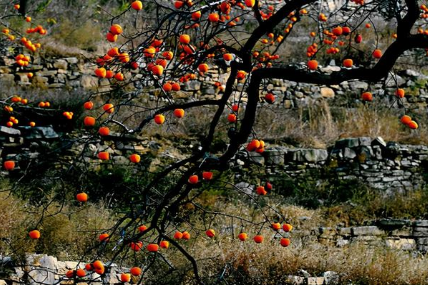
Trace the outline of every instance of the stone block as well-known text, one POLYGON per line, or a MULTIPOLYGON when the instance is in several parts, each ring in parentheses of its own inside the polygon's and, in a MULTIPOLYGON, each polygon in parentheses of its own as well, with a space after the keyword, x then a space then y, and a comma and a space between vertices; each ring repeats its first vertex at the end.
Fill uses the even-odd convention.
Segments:
POLYGON ((327 271, 323 273, 323 277, 324 279, 325 285, 338 285, 340 281, 340 277, 338 273, 333 271, 327 271))
POLYGON ((404 239, 396 238, 398 239, 389 238, 385 240, 386 247, 393 249, 404 250, 412 250, 416 248, 416 243, 414 239, 404 239))
POLYGON ((0 136, 19 136, 21 135, 21 131, 17 129, 13 128, 6 127, 4 126, 0 126, 0 136))
POLYGON ((36 72, 35 76, 46 77, 53 77, 57 74, 57 70, 44 70, 36 72))
POLYGON ((256 152, 250 152, 249 155, 249 159, 250 161, 260 165, 264 165, 265 164, 265 160, 262 154, 260 154, 256 152))
POLYGON ((417 245, 417 250, 423 252, 428 252, 428 245, 417 245))
POLYGON ((26 73, 19 72, 15 74, 18 78, 19 76, 19 81, 24 83, 28 83, 30 81, 28 77, 28 73, 24 72, 26 73))
POLYGON ((302 285, 305 284, 306 281, 304 277, 299 276, 289 275, 286 279, 286 284, 298 285, 302 285))
POLYGON ((346 228, 339 228, 338 231, 339 235, 343 236, 347 236, 351 235, 352 231, 352 228, 348 227, 344 227, 346 228))
POLYGON ((53 68, 67 70, 68 66, 68 62, 66 60, 62 59, 59 59, 55 61, 53 65, 55 67, 53 68))
POLYGON ((382 139, 384 138, 378 137, 376 137, 372 142, 372 146, 379 145, 385 147, 386 147, 386 142, 382 139))
POLYGON ((98 87, 99 83, 97 82, 99 82, 97 77, 89 75, 82 75, 80 82, 81 86, 86 89, 90 89, 98 87))
POLYGON ((328 156, 328 154, 327 150, 321 149, 307 149, 301 151, 303 156, 307 162, 316 162, 323 161, 327 160, 328 156))
POLYGON ((332 88, 326 87, 321 87, 320 92, 321 96, 324 98, 334 98, 335 94, 334 90, 332 88))
POLYGON ((413 235, 416 237, 428 237, 428 227, 414 227, 413 231, 413 235))
POLYGON ((398 180, 398 177, 383 177, 382 180, 384 182, 392 182, 398 180))
POLYGON ((345 139, 341 139, 335 142, 335 148, 351 148, 358 147, 359 145, 359 139, 357 138, 347 138, 345 139))
POLYGON ((354 90, 358 90, 358 89, 362 90, 366 90, 368 87, 368 83, 360 81, 352 81, 348 83, 350 84, 349 85, 350 89, 354 90))
POLYGON ((418 238, 416 241, 418 245, 427 245, 428 247, 428 237, 426 238, 418 238))
POLYGON ((284 108, 289 109, 293 108, 294 106, 293 101, 288 99, 286 99, 283 104, 284 108))
POLYGON ((120 155, 117 155, 113 157, 113 161, 115 164, 116 165, 130 165, 131 163, 129 159, 125 157, 120 155))
POLYGON ((344 158, 350 160, 354 159, 357 155, 355 151, 356 150, 354 150, 350 148, 346 147, 345 149, 344 147, 343 156, 344 158))
POLYGON ((183 84, 183 90, 187 91, 191 90, 192 91, 196 91, 201 89, 201 83, 197 80, 190 80, 192 81, 188 81, 183 84))
POLYGON ((428 220, 417 220, 413 222, 413 225, 417 227, 428 227, 428 220))
POLYGON ((301 154, 301 149, 289 149, 285 155, 285 160, 288 161, 294 161, 299 162, 303 161, 302 152, 301 154))
POLYGON ((323 285, 324 283, 324 278, 322 277, 310 277, 308 278, 307 279, 307 285, 323 285))
POLYGON ((382 181, 382 177, 378 177, 374 176, 376 177, 369 177, 365 179, 367 182, 378 182, 382 181))
POLYGON ((386 233, 378 228, 377 226, 364 226, 360 227, 353 227, 351 230, 351 234, 354 236, 379 236, 386 235, 386 233))
POLYGON ((370 137, 360 137, 359 140, 359 145, 362 146, 371 146, 372 140, 370 137))
POLYGON ((284 161, 284 156, 286 151, 283 149, 278 147, 274 147, 265 151, 263 154, 267 165, 283 165, 285 160, 284 161))
POLYGON ((377 245, 379 246, 384 245, 384 240, 383 242, 382 238, 375 236, 355 236, 357 237, 352 237, 350 240, 351 243, 360 243, 370 245, 377 245))
POLYGON ((66 77, 67 71, 68 70, 62 69, 58 69, 58 75, 57 77, 61 83, 61 80, 65 80, 67 76, 66 77))
POLYGON ((24 126, 20 128, 23 134, 24 138, 29 140, 42 139, 55 139, 59 138, 59 136, 55 131, 52 126, 34 127, 32 127, 24 126))
POLYGON ((235 183, 234 187, 237 191, 245 194, 250 195, 254 194, 255 185, 250 185, 250 184, 246 182, 240 182, 236 184, 235 183))
POLYGON ((76 64, 80 61, 75 57, 70 57, 68 58, 64 58, 64 60, 68 62, 70 64, 76 64))
POLYGON ((406 82, 402 77, 396 74, 394 74, 388 73, 388 76, 385 82, 387 87, 394 87, 399 86, 399 87, 405 84, 406 82))
POLYGON ((183 91, 179 90, 181 91, 173 92, 172 95, 174 99, 186 99, 192 96, 193 94, 193 92, 189 92, 183 91))
POLYGON ((65 86, 65 84, 63 83, 51 83, 53 84, 49 84, 48 87, 49 88, 64 88, 65 86))
POLYGON ((44 66, 43 65, 39 65, 33 64, 33 65, 26 67, 25 70, 27 72, 31 72, 43 70, 44 66))

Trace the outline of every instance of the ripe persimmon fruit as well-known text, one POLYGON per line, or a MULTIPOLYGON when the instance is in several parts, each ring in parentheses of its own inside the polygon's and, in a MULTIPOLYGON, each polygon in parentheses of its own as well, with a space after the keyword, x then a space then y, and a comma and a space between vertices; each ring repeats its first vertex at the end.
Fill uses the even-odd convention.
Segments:
POLYGON ((310 70, 316 70, 318 66, 318 62, 315 60, 312 60, 308 61, 307 65, 310 70))
POLYGON ((80 202, 86 202, 88 199, 88 195, 86 193, 82 192, 80 194, 79 192, 76 196, 76 199, 80 202))
POLYGON ((39 239, 41 235, 39 231, 37 230, 33 230, 29 232, 29 237, 32 239, 39 239))
POLYGON ((191 175, 188 180, 189 183, 192 184, 197 184, 199 181, 198 175, 191 175))
POLYGON ((157 252, 159 250, 159 246, 156 244, 148 244, 150 245, 146 245, 148 246, 146 247, 149 252, 157 252))
POLYGON ((206 231, 206 235, 211 238, 213 238, 215 235, 215 231, 213 229, 209 229, 206 231))
POLYGON ((253 238, 256 243, 262 243, 264 238, 263 237, 262 235, 257 235, 253 238))
POLYGON ((141 159, 140 155, 136 154, 132 154, 129 158, 132 163, 139 163, 141 159))

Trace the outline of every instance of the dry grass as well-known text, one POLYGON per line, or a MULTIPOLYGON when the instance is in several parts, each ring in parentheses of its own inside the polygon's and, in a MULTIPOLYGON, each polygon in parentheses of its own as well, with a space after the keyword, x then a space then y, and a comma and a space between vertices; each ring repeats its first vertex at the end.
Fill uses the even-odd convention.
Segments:
POLYGON ((100 231, 110 228, 113 224, 115 219, 113 214, 102 205, 89 203, 82 206, 62 205, 58 203, 53 203, 46 207, 44 212, 41 210, 45 207, 37 206, 32 206, 15 197, 10 192, 4 191, 0 193, 0 255, 11 256, 19 258, 23 257, 25 253, 40 252, 53 255, 63 260, 78 260, 86 251, 97 243, 97 238, 100 231), (42 233, 41 237, 37 242, 29 240, 28 232, 35 228, 39 229, 42 233), (39 223, 42 213, 44 216, 43 222, 39 223))
POLYGON ((341 276, 341 284, 346 283, 368 284, 372 285, 383 284, 427 284, 428 268, 428 262, 423 258, 413 258, 410 253, 376 249, 361 245, 352 246, 346 249, 338 249, 320 245, 316 243, 299 247, 295 246, 286 249, 274 244, 267 242, 261 245, 252 244, 227 247, 223 247, 224 262, 232 263, 236 274, 249 279, 250 284, 276 284, 286 282, 288 274, 295 274, 301 269, 305 269, 313 276, 319 276, 326 271, 332 271, 339 272, 341 276))
MULTIPOLYGON (((288 275, 299 275, 300 270, 307 270, 311 276, 322 276, 323 272, 334 271, 340 274, 340 284, 361 284, 376 285, 393 284, 397 285, 406 284, 428 284, 428 261, 424 255, 415 256, 408 252, 377 248, 360 244, 354 244, 344 248, 338 248, 319 244, 318 242, 310 242, 303 245, 298 243, 292 243, 288 248, 284 248, 279 245, 279 240, 273 237, 272 231, 264 231, 265 241, 261 244, 256 244, 252 239, 255 233, 251 233, 248 241, 242 242, 229 236, 220 236, 213 240, 203 237, 184 247, 198 260, 200 273, 205 280, 207 284, 291 284, 288 275)), ((177 260, 175 251, 173 255, 167 254, 168 259, 178 266, 177 270, 185 270, 190 268, 188 262, 180 256, 177 260)), ((162 276, 157 276, 159 280, 150 280, 149 284, 164 284, 162 276)), ((186 283, 176 280, 176 284, 193 284, 190 282, 186 283)), ((293 232, 291 238, 293 242, 293 232)))
POLYGON ((378 105, 362 106, 355 108, 331 108, 325 101, 317 105, 310 106, 306 109, 294 110, 287 110, 279 108, 269 109, 270 108, 261 109, 258 114, 258 119, 255 128, 260 137, 272 141, 280 143, 281 142, 308 147, 317 147, 322 148, 333 144, 337 139, 349 137, 361 137, 366 136, 374 138, 380 136, 387 141, 393 141, 412 144, 421 144, 428 143, 428 129, 426 123, 427 118, 426 114, 409 114, 418 121, 419 127, 418 131, 412 131, 398 121, 404 111, 397 109, 391 109, 378 105))

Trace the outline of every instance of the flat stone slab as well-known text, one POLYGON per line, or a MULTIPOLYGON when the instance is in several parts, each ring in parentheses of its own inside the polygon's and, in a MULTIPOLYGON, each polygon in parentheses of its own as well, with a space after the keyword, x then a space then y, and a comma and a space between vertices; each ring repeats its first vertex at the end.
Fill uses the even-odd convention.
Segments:
POLYGON ((345 138, 347 139, 343 139, 336 141, 335 146, 335 148, 351 148, 359 146, 360 144, 359 138, 345 138))
POLYGON ((28 127, 22 127, 23 131, 24 138, 29 140, 36 139, 54 139, 59 138, 59 136, 52 127, 46 126, 42 126, 44 127, 32 127, 34 128, 28 127))
POLYGON ((383 227, 390 228, 388 227, 396 228, 405 226, 409 226, 411 225, 411 221, 409 220, 391 219, 383 219, 385 220, 380 220, 378 223, 380 227, 385 228, 383 227))
POLYGON ((385 234, 385 232, 381 230, 376 226, 364 226, 362 227, 353 227, 351 231, 353 236, 380 236, 385 234))
POLYGON ((413 222, 413 225, 417 227, 428 227, 428 220, 417 220, 413 222))
POLYGON ((12 128, 3 126, 0 126, 0 135, 15 136, 19 136, 21 135, 21 131, 17 129, 12 128))
POLYGON ((428 227, 415 227, 413 230, 413 236, 418 237, 428 237, 428 227))

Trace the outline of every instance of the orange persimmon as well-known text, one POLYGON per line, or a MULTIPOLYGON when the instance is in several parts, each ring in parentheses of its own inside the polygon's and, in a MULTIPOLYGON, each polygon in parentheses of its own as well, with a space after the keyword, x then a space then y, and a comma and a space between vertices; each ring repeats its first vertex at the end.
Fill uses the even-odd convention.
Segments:
POLYGON ((109 160, 109 153, 107 152, 99 152, 98 154, 98 158, 102 160, 109 160))
POLYGON ((165 119, 164 115, 160 114, 156 114, 154 117, 154 120, 156 124, 160 124, 159 125, 164 123, 165 119))
POLYGON ((132 154, 129 158, 132 163, 139 163, 141 159, 140 155, 136 154, 132 154))
POLYGON ((86 202, 88 199, 88 195, 86 193, 82 192, 80 194, 79 192, 76 196, 76 199, 80 202, 86 202))
POLYGON ((156 244, 148 244, 150 245, 146 245, 148 246, 146 247, 149 252, 157 252, 159 250, 159 246, 156 244))
POLYGON ((373 96, 372 93, 368 92, 364 92, 361 96, 361 99, 364 101, 369 101, 369 102, 373 100, 373 96))
POLYGON ((131 5, 131 6, 134 10, 139 11, 143 9, 143 6, 142 2, 137 0, 137 1, 132 2, 131 5))
POLYGON ((238 239, 242 241, 245 241, 248 237, 249 236, 245 233, 241 233, 238 235, 238 239))
POLYGON ((91 127, 95 125, 96 124, 96 120, 95 118, 90 116, 86 116, 84 119, 84 125, 88 127, 91 127))
POLYGON ((29 232, 29 237, 32 239, 39 239, 41 235, 39 231, 37 230, 33 230, 29 232))
POLYGON ((206 231, 206 235, 210 238, 213 238, 215 235, 215 231, 213 229, 209 229, 206 231))
POLYGON ((290 242, 291 241, 287 238, 281 238, 280 242, 281 246, 285 247, 289 246, 290 242))
POLYGON ((191 184, 197 184, 199 181, 198 175, 193 175, 189 177, 188 182, 191 184))
POLYGON ((318 66, 318 62, 315 60, 312 60, 308 61, 307 65, 310 70, 316 70, 318 66))
POLYGON ((253 238, 256 243, 262 243, 264 238, 263 237, 262 235, 257 235, 253 238))
POLYGON ((173 113, 175 117, 179 118, 183 118, 185 113, 186 112, 182 109, 175 109, 173 113))
POLYGON ((15 162, 10 160, 6 160, 8 161, 5 161, 3 165, 5 169, 9 171, 14 169, 15 167, 15 162))

